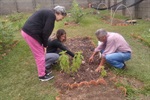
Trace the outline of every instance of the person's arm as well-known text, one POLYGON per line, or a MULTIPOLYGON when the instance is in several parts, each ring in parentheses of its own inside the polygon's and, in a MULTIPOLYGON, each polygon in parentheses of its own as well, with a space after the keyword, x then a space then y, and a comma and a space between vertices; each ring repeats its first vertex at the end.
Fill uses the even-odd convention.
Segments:
POLYGON ((101 43, 101 44, 97 46, 92 54, 89 59, 89 62, 93 62, 94 57, 99 51, 100 53, 100 50, 104 49, 104 43, 101 43))
POLYGON ((94 57, 98 52, 99 51, 94 51, 89 59, 89 62, 93 62, 94 57))
POLYGON ((69 50, 60 42, 57 43, 58 48, 64 51, 68 51, 66 53, 70 55, 72 57, 74 57, 74 53, 69 50))
POLYGON ((46 55, 47 51, 47 47, 44 47, 44 52, 46 55))
POLYGON ((43 38, 43 46, 46 47, 47 47, 47 45, 48 39, 54 28, 55 18, 53 15, 52 17, 47 19, 45 25, 43 29, 42 40, 43 38))
POLYGON ((108 54, 110 54, 115 52, 117 48, 116 45, 115 40, 108 40, 106 46, 106 47, 102 55, 102 57, 101 61, 99 65, 95 71, 98 72, 100 72, 102 67, 103 66, 104 66, 105 61, 106 63, 105 56, 108 54))
POLYGON ((98 72, 100 72, 102 67, 103 66, 104 66, 105 61, 106 61, 104 57, 103 56, 99 65, 95 71, 98 72))

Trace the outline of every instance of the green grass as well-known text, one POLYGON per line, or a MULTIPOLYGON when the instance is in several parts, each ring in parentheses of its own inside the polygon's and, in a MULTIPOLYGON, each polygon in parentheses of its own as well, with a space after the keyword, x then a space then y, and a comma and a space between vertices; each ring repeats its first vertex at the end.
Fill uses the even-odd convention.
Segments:
MULTIPOLYGON (((8 55, 3 58, 5 59, 0 60, 0 77, 1 81, 0 82, 0 100, 22 100, 20 99, 27 100, 55 100, 55 96, 57 95, 57 91, 54 87, 54 82, 55 80, 47 82, 40 82, 38 79, 36 67, 32 54, 29 48, 23 39, 20 33, 20 31, 16 31, 15 36, 15 40, 19 40, 18 44, 8 55)), ((118 33, 122 34, 130 45, 133 51, 132 59, 129 61, 127 63, 128 70, 122 72, 120 71, 121 74, 129 76, 134 77, 142 81, 148 86, 149 86, 150 82, 150 60, 149 62, 150 56, 150 48, 149 48, 142 42, 133 38, 132 38, 131 34, 134 33, 141 35, 145 40, 146 38, 149 42, 150 41, 149 36, 149 23, 143 20, 138 20, 138 24, 137 25, 129 26, 112 26, 108 24, 103 23, 100 19, 100 17, 104 15, 102 11, 101 14, 97 16, 98 15, 85 15, 85 16, 78 26, 64 26, 65 19, 61 22, 56 22, 54 33, 58 30, 57 29, 61 28, 65 29, 67 33, 67 37, 73 38, 76 37, 83 37, 87 36, 92 38, 93 42, 97 45, 97 40, 94 34, 97 29, 102 28, 106 29, 108 31, 118 32, 118 33)), ((25 14, 25 15, 21 21, 16 22, 15 25, 19 23, 24 23, 27 18, 30 14, 25 14)), ((143 94, 150 95, 149 88, 144 88, 141 93, 143 94)), ((0 19, 5 19, 3 15, 0 19)), ((104 14, 106 14, 105 11, 104 14)))

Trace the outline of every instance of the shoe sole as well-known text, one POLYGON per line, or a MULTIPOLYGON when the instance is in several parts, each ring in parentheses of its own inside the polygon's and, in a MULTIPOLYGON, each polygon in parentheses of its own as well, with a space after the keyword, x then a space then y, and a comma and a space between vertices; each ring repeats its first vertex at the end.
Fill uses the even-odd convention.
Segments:
POLYGON ((54 76, 50 77, 52 78, 44 79, 38 79, 41 81, 48 81, 54 78, 54 76))
POLYGON ((46 74, 49 75, 53 72, 51 71, 46 74))

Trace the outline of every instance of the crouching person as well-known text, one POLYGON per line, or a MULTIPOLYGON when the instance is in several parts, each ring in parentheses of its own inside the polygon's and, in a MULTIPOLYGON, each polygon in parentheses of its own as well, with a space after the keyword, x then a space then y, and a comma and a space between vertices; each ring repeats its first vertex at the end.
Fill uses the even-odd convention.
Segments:
POLYGON ((96 47, 93 53, 89 59, 89 62, 93 62, 94 56, 99 52, 103 53, 102 54, 102 57, 99 65, 95 71, 98 72, 100 72, 102 67, 103 65, 104 67, 104 63, 107 62, 114 67, 118 68, 123 69, 126 67, 125 62, 126 61, 130 59, 131 57, 131 49, 129 45, 124 38, 120 34, 112 32, 108 32, 103 29, 98 29, 100 30, 97 30, 95 34, 98 40, 102 42, 101 44, 96 47))
POLYGON ((66 40, 66 31, 63 29, 59 29, 56 34, 56 39, 52 40, 50 39, 48 40, 48 44, 46 56, 46 73, 51 73, 51 68, 52 66, 51 65, 55 63, 58 59, 60 54, 58 54, 62 51, 66 51, 66 53, 72 57, 74 57, 74 53, 69 50, 64 44, 64 43, 66 40))

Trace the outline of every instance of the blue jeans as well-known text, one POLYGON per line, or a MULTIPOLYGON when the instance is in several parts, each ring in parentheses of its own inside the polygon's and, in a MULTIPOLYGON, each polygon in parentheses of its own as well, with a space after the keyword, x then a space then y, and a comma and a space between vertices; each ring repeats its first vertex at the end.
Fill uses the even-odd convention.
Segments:
POLYGON ((50 68, 51 66, 50 65, 54 63, 58 60, 59 56, 57 53, 46 53, 45 60, 46 68, 50 68))
POLYGON ((122 68, 124 66, 124 62, 130 59, 131 57, 131 53, 129 52, 115 52, 117 53, 107 54, 105 57, 106 61, 113 66, 117 68, 122 68))

